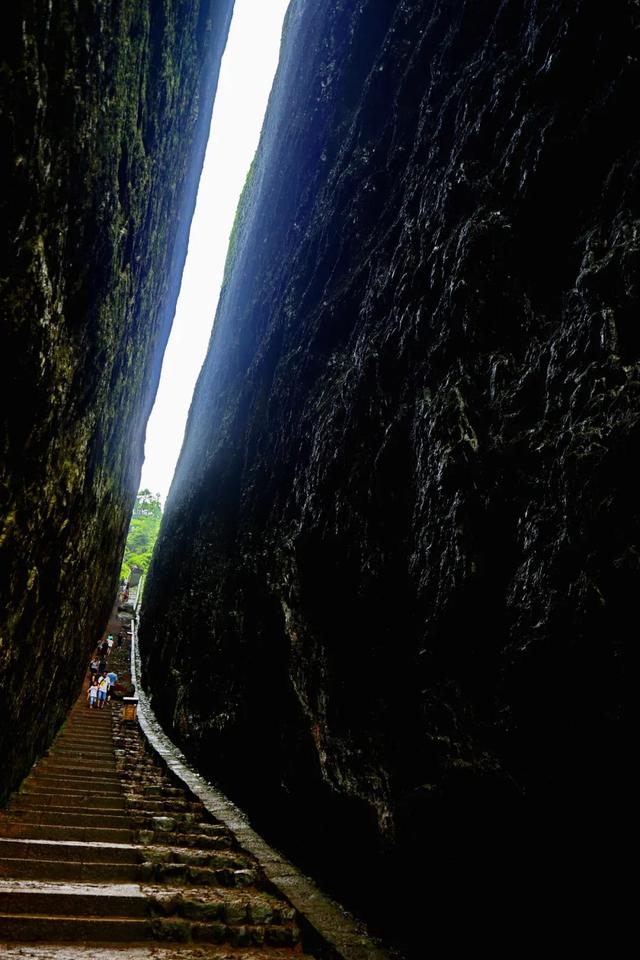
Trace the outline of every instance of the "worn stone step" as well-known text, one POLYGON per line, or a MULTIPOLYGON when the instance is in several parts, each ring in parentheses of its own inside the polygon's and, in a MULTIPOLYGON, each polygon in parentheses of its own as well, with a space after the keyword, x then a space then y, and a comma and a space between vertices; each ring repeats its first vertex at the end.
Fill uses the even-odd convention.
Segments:
POLYGON ((83 715, 81 719, 75 719, 65 725, 65 726, 58 734, 56 742, 60 742, 63 738, 67 738, 72 737, 84 740, 91 737, 108 738, 111 743, 113 740, 113 732, 111 723, 107 722, 104 726, 98 727, 87 725, 86 720, 86 715, 83 715))
MULTIPOLYGON (((18 809, 13 805, 7 812, 11 820, 35 826, 58 825, 62 827, 67 826, 92 826, 98 821, 95 812, 85 813, 80 811, 76 812, 70 812, 66 810, 57 811, 52 813, 48 808, 41 810, 29 807, 18 809)), ((103 812, 99 815, 99 823, 103 827, 140 829, 134 819, 124 812, 113 811, 103 812)))
MULTIPOLYGON (((175 846, 180 846, 186 836, 196 836, 219 839, 224 839, 235 844, 235 840, 228 828, 219 823, 211 823, 197 820, 193 814, 179 814, 170 816, 152 815, 139 815, 134 819, 139 829, 145 829, 155 832, 160 836, 164 835, 164 845, 175 846), (177 837, 175 842, 169 839, 174 833, 177 837)), ((190 841, 187 845, 191 845, 190 841)))
POLYGON ((148 918, 132 917, 61 916, 46 914, 39 915, 9 914, 0 914, 0 940, 50 942, 79 941, 124 942, 149 939, 153 936, 153 924, 148 918))
POLYGON ((48 798, 42 799, 36 796, 21 795, 13 799, 10 810, 11 816, 15 817, 25 812, 29 812, 33 814, 45 814, 54 815, 70 813, 85 813, 99 820, 103 817, 118 814, 126 816, 126 809, 122 806, 117 807, 111 806, 107 807, 95 806, 91 804, 76 805, 70 804, 59 805, 58 803, 48 802, 48 798))
POLYGON ((29 879, 82 882, 138 882, 147 877, 142 865, 123 863, 102 863, 55 860, 30 860, 0 857, 0 879, 29 879))
POLYGON ((161 774, 147 774, 149 773, 140 774, 135 769, 127 772, 127 779, 130 784, 132 789, 138 790, 145 786, 158 787, 163 785, 165 781, 161 774))
POLYGON ((196 849, 182 846, 175 847, 154 845, 155 846, 145 846, 142 859, 158 864, 183 864, 214 869, 221 869, 244 870, 249 866, 249 859, 238 850, 224 850, 220 851, 196 849))
POLYGON ((96 714, 87 709, 87 712, 82 714, 64 729, 58 736, 60 738, 64 736, 77 736, 85 739, 92 736, 101 737, 107 737, 111 743, 113 736, 113 732, 110 712, 104 714, 100 713, 96 714))
POLYGON ((297 947, 233 947, 229 945, 216 945, 203 943, 193 944, 181 943, 178 955, 175 946, 156 943, 129 942, 125 944, 115 943, 105 946, 98 944, 47 944, 45 954, 41 944, 32 945, 26 942, 14 944, 6 943, 2 945, 2 960, 67 960, 178 960, 220 960, 311 960, 313 959, 299 952, 297 947))
POLYGON ((33 914, 63 916, 109 916, 144 917, 149 915, 152 906, 138 884, 88 884, 56 883, 36 881, 23 881, 16 883, 0 882, 0 914, 33 914))
POLYGON ((125 795, 124 785, 116 777, 108 780, 98 779, 87 781, 80 778, 70 780, 64 777, 55 777, 51 774, 45 779, 35 773, 20 789, 23 793, 35 790, 77 794, 82 793, 89 793, 94 794, 103 793, 125 795))
POLYGON ((124 792, 120 784, 106 784, 102 782, 93 783, 89 786, 78 781, 72 784, 48 781, 44 782, 34 775, 22 788, 22 794, 46 793, 50 795, 58 795, 62 797, 67 795, 80 796, 123 796, 124 792))
POLYGON ((131 808, 128 810, 128 814, 139 827, 147 829, 156 829, 155 823, 158 819, 175 821, 177 832, 190 828, 200 820, 202 816, 202 811, 172 811, 169 817, 168 811, 166 816, 159 812, 147 812, 131 808))
MULTIPOLYGON (((132 772, 147 775, 159 775, 163 776, 163 772, 156 762, 145 753, 138 751, 133 751, 128 749, 120 750, 121 755, 128 763, 132 765, 132 772)), ((115 747, 116 751, 120 748, 115 747)))
POLYGON ((170 832, 142 828, 136 831, 136 842, 146 846, 168 844, 172 846, 182 846, 201 849, 205 851, 213 851, 230 850, 237 847, 237 844, 230 835, 213 836, 201 833, 186 833, 170 832))
POLYGON ((67 960, 178 960, 221 960, 311 960, 313 959, 299 952, 297 947, 233 947, 229 945, 216 945, 203 943, 193 944, 181 943, 178 955, 175 946, 169 944, 132 942, 111 944, 107 947, 97 944, 47 944, 45 954, 41 944, 32 945, 26 942, 14 944, 6 943, 2 945, 2 960, 67 960))
POLYGON ((142 793, 144 798, 165 798, 184 799, 185 795, 185 791, 179 788, 171 787, 161 784, 155 784, 143 786, 142 793))
POLYGON ((68 738, 56 740, 49 749, 49 752, 54 754, 59 750, 71 751, 80 750, 90 750, 95 753, 102 753, 107 752, 113 756, 113 743, 105 737, 103 740, 90 740, 85 737, 80 738, 71 740, 73 739, 68 738))
POLYGON ((80 774, 74 774, 67 772, 62 775, 55 774, 54 772, 41 772, 37 770, 29 778, 30 782, 36 782, 41 784, 54 786, 58 784, 77 787, 79 786, 95 788, 102 785, 117 788, 123 791, 123 783, 121 778, 117 776, 109 776, 100 774, 90 777, 80 774))
POLYGON ((58 749, 53 749, 49 751, 48 756, 51 759, 55 758, 61 765, 65 761, 83 761, 104 764, 111 767, 115 766, 115 759, 113 750, 103 750, 84 748, 78 748, 76 749, 63 747, 58 749))
POLYGON ((121 775, 115 767, 108 770, 93 769, 85 764, 62 764, 52 759, 43 759, 34 771, 34 775, 42 773, 57 779, 68 776, 88 782, 98 781, 103 778, 114 780, 121 780, 121 775))
POLYGON ((148 887, 143 885, 141 889, 148 899, 151 912, 155 915, 176 916, 198 921, 220 921, 230 925, 272 925, 285 926, 290 925, 296 920, 296 912, 292 907, 268 893, 252 888, 240 890, 225 888, 167 886, 163 887, 148 887))
MULTIPOLYGON (((0 855, 4 858, 23 858, 27 860, 51 860, 102 863, 138 863, 142 861, 139 846, 131 844, 86 843, 75 841, 69 841, 18 839, 0 837, 0 855)), ((149 859, 146 854, 144 859, 149 859)))
POLYGON ((207 867, 194 866, 183 863, 156 863, 149 861, 142 864, 136 876, 144 883, 171 884, 180 884, 186 886, 213 886, 240 889, 252 886, 256 886, 259 882, 259 878, 255 869, 236 870, 229 868, 216 869, 207 867))
MULTIPOLYGON (((299 941, 299 930, 293 926, 255 926, 248 924, 240 926, 229 926, 219 922, 212 921, 202 923, 194 922, 190 923, 190 939, 196 942, 222 943, 227 942, 234 946, 261 946, 265 945, 282 946, 295 946, 299 941)), ((156 929, 163 938, 169 939, 170 935, 165 937, 164 932, 178 926, 179 921, 171 920, 161 921, 156 929)), ((154 921, 154 925, 159 921, 154 921)))
MULTIPOLYGON (((65 730, 72 724, 89 724, 94 723, 107 725, 110 718, 108 713, 103 713, 104 708, 91 709, 86 702, 86 687, 85 690, 70 712, 65 730)), ((87 687, 89 685, 87 680, 87 687)))
POLYGON ((52 743, 53 748, 64 745, 74 748, 79 747, 89 747, 95 744, 100 749, 104 746, 108 746, 110 749, 114 747, 112 732, 108 726, 103 729, 97 730, 89 730, 85 729, 68 731, 58 736, 52 743))
POLYGON ((93 735, 98 736, 107 736, 111 739, 113 735, 111 711, 103 712, 93 710, 87 706, 83 708, 83 712, 71 717, 70 721, 58 735, 58 737, 67 736, 80 736, 89 737, 93 735))
POLYGON ((77 776, 86 773, 88 778, 91 773, 116 778, 120 775, 115 762, 99 760, 98 761, 88 757, 61 758, 57 755, 47 763, 46 768, 47 772, 63 778, 66 771, 72 773, 77 776))
POLYGON ((173 942, 198 942, 221 943, 228 942, 235 946, 272 944, 276 946, 295 945, 297 932, 289 928, 244 926, 235 928, 218 922, 202 923, 178 919, 109 916, 68 916, 0 913, 0 939, 29 942, 60 942, 81 940, 107 942, 126 942, 153 938, 173 942))
POLYGON ((64 803, 61 796, 47 793, 33 792, 23 792, 17 796, 14 802, 22 808, 30 806, 37 808, 54 807, 60 810, 82 808, 97 810, 125 810, 125 799, 118 796, 101 797, 82 794, 64 794, 64 803))
POLYGON ((74 751, 87 749, 96 752, 108 752, 113 754, 114 747, 111 738, 105 737, 88 739, 71 737, 59 738, 54 742, 50 748, 50 752, 55 754, 57 750, 74 751))
POLYGON ((167 815, 172 815, 172 811, 179 812, 193 812, 202 815, 203 809, 201 804, 194 803, 187 801, 178 801, 172 800, 158 801, 148 800, 140 798, 136 795, 128 794, 127 796, 129 809, 151 814, 156 813, 161 815, 166 812, 167 815))
POLYGON ((43 839, 61 841, 67 840, 80 841, 88 845, 96 842, 133 844, 138 842, 137 832, 130 828, 108 827, 102 825, 102 821, 80 826, 74 826, 67 824, 41 824, 25 823, 20 820, 12 820, 0 824, 0 836, 5 837, 31 839, 43 839))

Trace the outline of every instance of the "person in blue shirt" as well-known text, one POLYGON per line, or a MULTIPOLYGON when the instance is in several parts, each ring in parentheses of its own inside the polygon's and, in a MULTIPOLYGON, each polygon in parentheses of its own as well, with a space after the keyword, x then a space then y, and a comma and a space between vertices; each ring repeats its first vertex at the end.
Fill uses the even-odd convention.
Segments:
POLYGON ((115 684, 117 683, 118 677, 114 671, 110 671, 107 675, 110 682, 110 685, 108 691, 108 698, 110 701, 113 697, 114 689, 115 684))

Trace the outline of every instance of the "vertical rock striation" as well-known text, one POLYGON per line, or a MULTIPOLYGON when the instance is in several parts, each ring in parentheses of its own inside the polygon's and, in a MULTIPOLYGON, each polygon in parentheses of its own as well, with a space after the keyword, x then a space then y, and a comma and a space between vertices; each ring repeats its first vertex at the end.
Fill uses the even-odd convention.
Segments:
POLYGON ((273 834, 356 902, 383 903, 420 851, 447 847, 450 817, 578 804, 620 797, 625 761, 623 671, 639 580, 637 448, 640 439, 638 121, 630 106, 639 87, 637 3, 598 4, 512 0, 448 3, 293 0, 286 23, 282 54, 250 185, 243 198, 208 357, 202 370, 145 597, 141 638, 157 710, 186 751, 257 817, 269 815, 273 834))
POLYGON ((0 124, 2 199, 2 381, 6 398, 0 418, 0 799, 22 778, 62 721, 84 675, 87 655, 111 609, 125 534, 139 479, 146 420, 155 394, 161 359, 172 320, 232 0, 93 0, 86 2, 26 0, 3 11, 0 124))

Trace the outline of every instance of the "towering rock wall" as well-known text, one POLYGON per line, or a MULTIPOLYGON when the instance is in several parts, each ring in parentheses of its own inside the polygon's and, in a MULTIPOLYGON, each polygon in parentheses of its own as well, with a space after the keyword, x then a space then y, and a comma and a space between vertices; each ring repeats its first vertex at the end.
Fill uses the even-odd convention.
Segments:
POLYGON ((20 780, 62 720, 84 674, 87 655, 107 620, 115 590, 123 542, 139 478, 145 429, 174 308, 232 0, 92 0, 88 2, 24 0, 3 9, 0 138, 2 145, 2 379, 4 400, 0 420, 0 799, 20 780))
POLYGON ((469 816, 619 799, 625 761, 623 672, 639 581, 637 449, 640 440, 638 122, 629 109, 638 88, 638 5, 577 3, 510 0, 419 2, 293 0, 286 23, 282 56, 249 189, 242 200, 225 285, 145 595, 140 639, 157 710, 186 751, 302 861, 382 915, 417 858, 433 877, 433 853, 446 844, 469 816))

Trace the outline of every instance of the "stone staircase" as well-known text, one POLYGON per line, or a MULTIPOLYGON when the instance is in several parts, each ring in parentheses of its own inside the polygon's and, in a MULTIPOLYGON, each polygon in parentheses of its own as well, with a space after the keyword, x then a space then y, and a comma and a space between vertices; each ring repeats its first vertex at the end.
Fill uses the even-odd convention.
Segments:
MULTIPOLYGON (((279 960, 302 956, 295 909, 270 892, 256 861, 239 847, 229 829, 215 821, 183 786, 171 781, 144 741, 137 724, 124 721, 122 705, 116 700, 102 709, 89 709, 83 692, 47 755, 43 757, 0 815, 0 956, 59 960, 82 956, 123 956, 139 958, 197 957, 279 960)), ((128 670, 128 649, 113 649, 109 664, 120 676, 128 670)))

